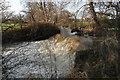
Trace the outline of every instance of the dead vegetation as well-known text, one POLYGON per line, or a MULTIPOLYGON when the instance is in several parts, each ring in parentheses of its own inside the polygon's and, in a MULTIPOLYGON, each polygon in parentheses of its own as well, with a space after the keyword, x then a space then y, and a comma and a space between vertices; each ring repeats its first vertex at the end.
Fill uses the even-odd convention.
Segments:
POLYGON ((94 44, 94 48, 90 50, 80 51, 76 52, 76 56, 74 69, 72 70, 71 71, 70 75, 66 76, 72 78, 84 78, 86 80, 92 80, 94 77, 95 79, 102 78, 113 78, 117 80, 119 80, 120 72, 120 67, 119 69, 120 63, 119 59, 120 57, 119 50, 120 50, 118 46, 118 40, 115 39, 115 36, 109 36, 105 38, 103 39, 105 40, 100 41, 102 40, 95 40, 98 41, 94 44))

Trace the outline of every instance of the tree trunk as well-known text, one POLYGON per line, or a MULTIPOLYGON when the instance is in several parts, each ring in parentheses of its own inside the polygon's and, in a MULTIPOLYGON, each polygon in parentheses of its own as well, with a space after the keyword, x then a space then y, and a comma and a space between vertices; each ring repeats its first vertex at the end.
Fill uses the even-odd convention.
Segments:
POLYGON ((93 28, 95 28, 95 32, 96 31, 100 30, 100 24, 97 18, 97 17, 96 13, 94 9, 93 2, 91 2, 89 3, 90 9, 90 11, 93 19, 96 25, 97 26, 93 28))

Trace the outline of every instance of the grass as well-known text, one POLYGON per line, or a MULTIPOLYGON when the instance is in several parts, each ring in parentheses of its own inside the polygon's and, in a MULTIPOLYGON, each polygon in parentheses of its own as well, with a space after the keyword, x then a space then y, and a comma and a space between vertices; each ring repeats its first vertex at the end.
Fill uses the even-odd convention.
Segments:
POLYGON ((78 22, 66 22, 62 25, 67 26, 69 26, 74 27, 72 26, 76 27, 87 26, 94 24, 92 23, 94 22, 82 22, 78 21, 80 22, 76 21, 78 22))
POLYGON ((76 22, 76 24, 75 22, 76 26, 87 26, 93 24, 93 22, 76 22))
POLYGON ((106 30, 110 31, 119 30, 119 28, 103 28, 106 30))
POLYGON ((5 23, 2 23, 0 27, 2 27, 3 30, 6 30, 8 27, 13 27, 12 29, 17 29, 20 28, 20 24, 13 24, 11 23, 11 24, 5 24, 5 23), (14 26, 14 27, 13 26, 14 26))
POLYGON ((94 23, 92 22, 82 22, 82 24, 86 26, 86 25, 90 25, 94 23))

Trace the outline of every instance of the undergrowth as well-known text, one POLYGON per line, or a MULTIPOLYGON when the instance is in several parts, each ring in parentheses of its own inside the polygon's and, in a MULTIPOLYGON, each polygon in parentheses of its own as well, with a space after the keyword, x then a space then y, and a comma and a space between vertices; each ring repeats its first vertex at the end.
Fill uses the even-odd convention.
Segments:
POLYGON ((2 41, 3 45, 7 43, 19 42, 28 41, 34 41, 47 39, 52 36, 60 32, 57 26, 49 23, 35 23, 37 24, 32 24, 27 27, 25 27, 21 29, 9 30, 3 33, 2 37, 2 41))

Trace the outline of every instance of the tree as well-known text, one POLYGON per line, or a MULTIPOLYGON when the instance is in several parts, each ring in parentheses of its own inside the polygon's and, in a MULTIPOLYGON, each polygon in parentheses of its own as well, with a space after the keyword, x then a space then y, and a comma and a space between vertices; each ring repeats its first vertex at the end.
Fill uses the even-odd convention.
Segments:
POLYGON ((27 17, 30 21, 31 19, 30 24, 32 20, 33 23, 38 22, 47 22, 57 24, 64 22, 71 16, 73 15, 67 10, 65 10, 66 5, 70 3, 66 2, 59 2, 61 3, 53 2, 47 2, 43 1, 41 2, 26 2, 27 9, 22 12, 25 12, 27 15, 27 17))
POLYGON ((10 12, 9 9, 10 7, 9 2, 5 1, 6 0, 1 0, 0 3, 0 12, 2 16, 2 23, 6 22, 8 19, 12 17, 13 13, 14 12, 10 12))
POLYGON ((90 11, 93 19, 96 25, 96 29, 99 30, 100 28, 100 24, 97 18, 97 17, 96 13, 94 9, 93 2, 89 2, 90 11))
MULTIPOLYGON (((10 5, 8 4, 10 3, 4 0, 1 0, 0 3, 0 14, 2 18, 2 21, 0 22, 4 23, 8 21, 9 19, 13 17, 13 13, 15 12, 9 11, 10 5)), ((1 30, 3 31, 3 26, 1 26, 1 30)), ((8 30, 10 28, 9 26, 8 30)))

